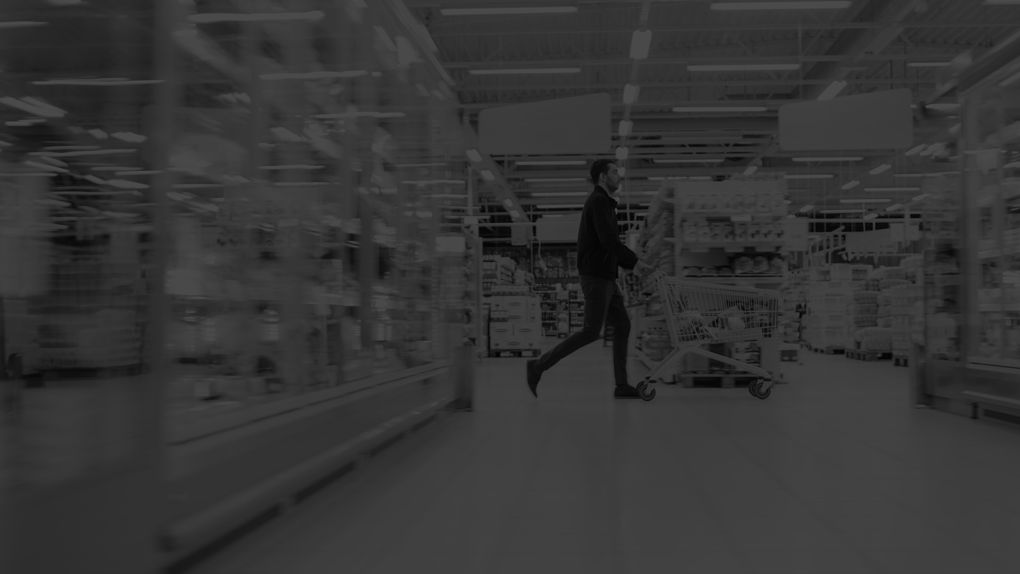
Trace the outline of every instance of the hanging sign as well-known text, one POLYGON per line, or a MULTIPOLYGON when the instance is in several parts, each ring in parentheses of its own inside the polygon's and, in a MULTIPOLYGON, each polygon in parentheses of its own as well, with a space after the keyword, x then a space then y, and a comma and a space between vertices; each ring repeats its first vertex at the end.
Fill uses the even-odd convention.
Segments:
POLYGON ((784 226, 784 246, 787 251, 794 252, 799 251, 804 252, 808 251, 808 239, 809 223, 807 219, 796 218, 798 219, 787 219, 783 220, 784 226))
POLYGON ((898 250, 898 242, 894 241, 890 229, 884 229, 866 232, 850 233, 846 234, 845 252, 846 258, 850 260, 860 257, 879 255, 895 254, 898 250))

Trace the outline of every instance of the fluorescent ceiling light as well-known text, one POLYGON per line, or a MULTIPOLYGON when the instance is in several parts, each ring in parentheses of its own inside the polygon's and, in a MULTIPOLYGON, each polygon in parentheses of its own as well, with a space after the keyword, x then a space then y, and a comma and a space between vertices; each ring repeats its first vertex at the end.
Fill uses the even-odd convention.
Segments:
POLYGON ((921 144, 905 152, 905 156, 912 156, 918 154, 926 148, 926 144, 921 144))
POLYGON ((483 178, 487 181, 493 181, 495 178, 493 174, 490 170, 487 169, 480 172, 483 178))
POLYGON ((707 106, 703 107, 674 107, 673 111, 679 113, 720 113, 755 112, 763 112, 768 111, 768 107, 764 106, 707 106))
POLYGON ((567 166, 586 165, 585 160, 553 160, 549 161, 520 161, 516 162, 517 165, 540 166, 567 166))
POLYGON ((878 215, 877 213, 869 213, 862 218, 865 220, 870 220, 875 219, 879 216, 878 215))
POLYGON ((832 174, 788 174, 784 176, 785 179, 794 180, 824 179, 830 179, 836 177, 832 174))
POLYGON ((813 205, 806 205, 800 209, 799 212, 804 213, 811 211, 814 207, 813 205))
POLYGON ((800 69, 800 64, 790 63, 786 64, 734 64, 688 65, 687 70, 691 72, 719 72, 742 71, 795 71, 800 69))
POLYGON ((926 174, 918 173, 906 173, 902 174, 893 174, 893 177, 902 178, 922 178, 926 176, 926 174))
MULTIPOLYGON (((690 176, 687 180, 694 181, 709 181, 713 179, 713 177, 711 176, 690 176)), ((758 167, 754 165, 755 169, 758 167)))
POLYGON ((203 24, 209 23, 230 22, 254 22, 277 21, 317 21, 322 19, 325 14, 321 11, 310 11, 312 12, 294 13, 283 12, 277 13, 212 13, 192 14, 188 18, 191 22, 203 24))
POLYGON ((871 170, 870 173, 872 175, 878 175, 887 171, 893 167, 889 164, 883 164, 871 170))
POLYGON ((618 133, 620 137, 624 137, 628 136, 631 132, 633 127, 633 122, 629 120, 620 120, 619 126, 618 133))
POLYGON ((949 62, 937 61, 939 62, 911 62, 907 64, 907 67, 946 67, 952 64, 949 62))
POLYGON ((648 30, 635 30, 632 35, 632 41, 630 51, 630 58, 637 60, 646 59, 648 55, 652 38, 652 31, 648 30))
POLYGON ((863 207, 860 209, 829 209, 821 210, 820 213, 825 214, 857 214, 862 213, 863 207))
POLYGON ((860 184, 860 182, 856 180, 851 180, 853 181, 848 182, 842 186, 842 189, 847 190, 852 189, 856 187, 860 184))
POLYGON ((884 209, 888 212, 895 211, 903 207, 902 204, 897 203, 889 206, 884 209))
POLYGON ((954 110, 960 107, 960 103, 953 103, 948 102, 944 103, 936 103, 928 104, 925 106, 927 109, 938 110, 954 110))
POLYGON ((477 150, 473 149, 467 149, 466 154, 469 159, 474 162, 480 162, 482 158, 477 150))
POLYGON ((623 99, 623 104, 633 104, 638 98, 640 91, 640 86, 628 84, 624 86, 623 99))
POLYGON ((472 16, 505 15, 544 14, 553 14, 576 13, 579 9, 574 6, 551 6, 547 7, 504 7, 482 8, 444 8, 439 11, 443 16, 472 16))
POLYGON ((861 198, 857 198, 855 199, 841 199, 840 202, 842 204, 853 204, 876 203, 889 203, 892 201, 889 199, 883 199, 861 198))
POLYGON ((752 164, 747 167, 743 173, 745 174, 743 175, 750 175, 754 174, 757 170, 758 166, 754 164, 752 164))
POLYGON ((818 97, 819 102, 833 99, 849 84, 844 80, 834 80, 818 97))
POLYGON ((583 207, 583 204, 561 204, 559 205, 536 205, 535 208, 546 209, 570 209, 583 207))
POLYGON ((848 0, 815 0, 811 1, 781 1, 759 2, 713 2, 710 9, 719 11, 754 10, 804 10, 827 9, 844 9, 850 7, 852 1, 848 0))
POLYGON ((525 178, 524 181, 530 183, 553 183, 564 182, 583 181, 587 181, 587 178, 579 177, 566 177, 562 178, 525 178))
POLYGON ((869 192, 890 192, 913 191, 918 191, 922 188, 918 187, 869 187, 864 189, 864 191, 869 192))
POLYGON ((536 192, 531 194, 532 197, 580 197, 587 196, 589 192, 536 192))
POLYGON ((568 74, 581 72, 581 68, 512 68, 508 69, 486 69, 470 70, 469 73, 476 75, 500 75, 523 74, 568 74))
POLYGON ((519 218, 521 215, 519 211, 515 209, 512 209, 510 212, 511 216, 515 218, 519 218))
POLYGON ((793 158, 792 161, 797 162, 823 162, 827 161, 840 162, 844 162, 859 161, 865 159, 862 157, 858 157, 809 157, 793 158))
POLYGON ((682 159, 653 159, 654 163, 670 164, 685 163, 717 163, 725 161, 724 158, 686 158, 682 159))
POLYGON ((914 202, 919 202, 928 197, 928 193, 924 193, 919 195, 912 198, 913 203, 914 202))
POLYGON ((677 181, 685 181, 689 179, 687 176, 651 176, 646 179, 653 181, 662 181, 666 180, 677 181))

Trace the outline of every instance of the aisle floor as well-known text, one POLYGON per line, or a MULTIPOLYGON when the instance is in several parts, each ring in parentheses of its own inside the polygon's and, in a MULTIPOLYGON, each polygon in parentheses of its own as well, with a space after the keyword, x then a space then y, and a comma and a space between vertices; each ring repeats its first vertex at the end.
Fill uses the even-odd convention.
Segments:
POLYGON ((364 468, 196 568, 194 574, 480 573, 691 574, 734 573, 970 574, 1020 572, 1020 429, 910 406, 906 369, 802 352, 804 365, 788 367, 789 384, 777 386, 768 401, 756 400, 743 389, 689 389, 661 384, 654 402, 612 400, 611 350, 596 344, 581 350, 544 375, 536 401, 525 388, 523 359, 486 359, 478 365, 475 412, 453 415, 393 446, 364 468))

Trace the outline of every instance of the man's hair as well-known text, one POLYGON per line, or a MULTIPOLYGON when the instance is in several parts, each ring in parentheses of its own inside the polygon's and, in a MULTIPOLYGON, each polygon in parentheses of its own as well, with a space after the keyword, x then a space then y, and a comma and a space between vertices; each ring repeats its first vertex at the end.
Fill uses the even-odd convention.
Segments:
POLYGON ((599 178, 601 175, 609 171, 609 166, 615 164, 614 160, 604 159, 600 159, 593 162, 590 169, 590 176, 593 184, 598 184, 599 178))

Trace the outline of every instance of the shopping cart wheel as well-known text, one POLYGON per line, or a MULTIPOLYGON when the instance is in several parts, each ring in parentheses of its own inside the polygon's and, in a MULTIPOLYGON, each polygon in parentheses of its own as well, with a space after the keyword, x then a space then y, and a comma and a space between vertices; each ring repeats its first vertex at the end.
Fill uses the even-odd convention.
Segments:
POLYGON ((760 399, 766 399, 770 396, 771 392, 771 387, 768 388, 763 391, 761 391, 760 386, 757 391, 755 396, 760 399))
POLYGON ((760 383, 760 378, 759 380, 750 382, 748 385, 748 391, 752 396, 757 397, 758 393, 757 391, 759 387, 760 383))
POLYGON ((645 401, 651 401, 655 396, 656 392, 654 388, 650 386, 647 382, 643 381, 640 383, 638 383, 637 388, 640 398, 645 401))

